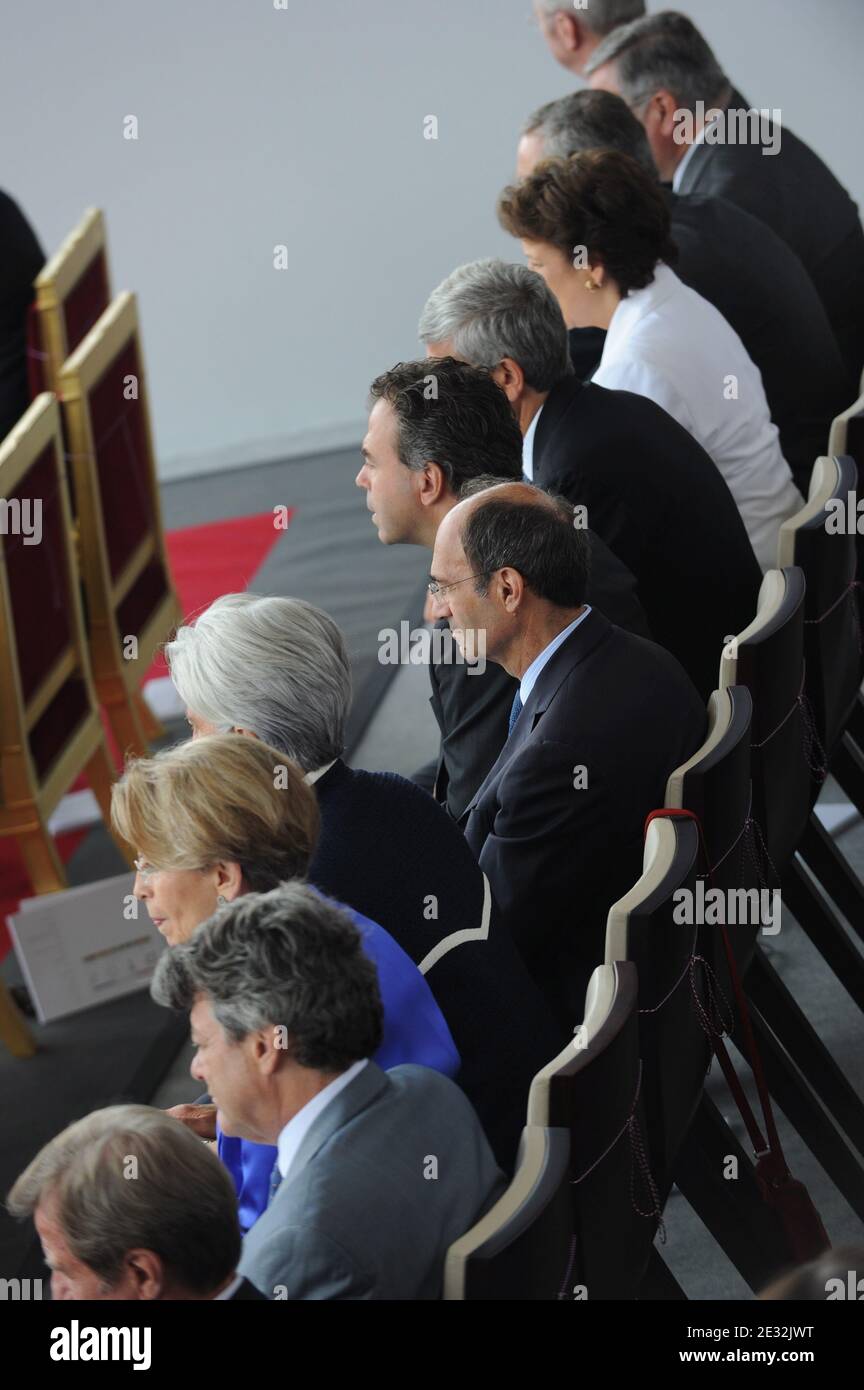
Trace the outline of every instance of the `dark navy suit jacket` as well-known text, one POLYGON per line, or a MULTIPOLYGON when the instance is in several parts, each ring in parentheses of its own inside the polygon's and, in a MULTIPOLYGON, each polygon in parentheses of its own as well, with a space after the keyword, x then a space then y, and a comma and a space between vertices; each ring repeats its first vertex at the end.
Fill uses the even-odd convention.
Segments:
MULTIPOLYGON (((508 719, 516 684, 503 668, 490 661, 484 669, 451 659, 453 652, 448 623, 444 619, 435 625, 444 632, 442 659, 430 664, 431 704, 441 732, 441 746, 434 795, 458 821, 498 755, 507 733, 508 719)), ((619 626, 643 636, 653 636, 637 588, 637 581, 624 560, 589 525, 586 534, 590 548, 589 580, 586 601, 619 626)), ((565 486, 551 488, 574 500, 565 486)))
POLYGON ((728 637, 744 629, 754 618, 762 574, 734 499, 715 463, 690 433, 653 401, 633 393, 608 389, 567 376, 552 389, 541 411, 534 442, 534 477, 539 486, 586 506, 589 523, 634 575, 653 639, 677 657, 705 701, 716 687, 722 648, 728 637))
POLYGON ((610 906, 636 882, 642 871, 643 824, 647 813, 663 805, 667 778, 702 744, 707 724, 706 708, 679 663, 659 646, 621 630, 593 609, 544 666, 497 760, 464 816, 465 837, 491 882, 511 932, 535 978, 571 1028, 583 1018, 586 987, 593 968, 603 961, 606 917, 610 906))
MULTIPOLYGON (((678 191, 682 194, 714 195, 730 200, 768 225, 793 249, 808 272, 820 296, 842 352, 849 376, 856 387, 864 364, 864 235, 858 209, 849 194, 818 155, 784 125, 778 154, 762 155, 762 145, 745 141, 723 144, 699 144, 689 159, 678 191)), ((728 109, 747 109, 751 105, 739 92, 733 90, 728 109)))

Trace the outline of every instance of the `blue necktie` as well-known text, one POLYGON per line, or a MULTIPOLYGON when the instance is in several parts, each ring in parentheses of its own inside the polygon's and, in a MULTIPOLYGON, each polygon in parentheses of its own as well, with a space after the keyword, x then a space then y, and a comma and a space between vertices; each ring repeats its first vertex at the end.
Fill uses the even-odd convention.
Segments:
POLYGON ((522 710, 523 706, 519 689, 517 689, 513 702, 509 718, 508 738, 512 732, 515 724, 522 710))
POLYGON ((268 1207, 273 1201, 282 1180, 282 1176, 279 1169, 278 1162, 274 1163, 270 1179, 267 1202, 268 1207))

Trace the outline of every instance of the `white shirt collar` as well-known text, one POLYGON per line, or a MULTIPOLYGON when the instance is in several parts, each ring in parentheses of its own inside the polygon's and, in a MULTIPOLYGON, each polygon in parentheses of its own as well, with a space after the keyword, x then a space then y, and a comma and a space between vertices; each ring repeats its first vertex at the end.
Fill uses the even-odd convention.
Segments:
POLYGON ((277 1142, 277 1162, 282 1179, 286 1177, 303 1140, 317 1117, 326 1107, 363 1069, 367 1064, 367 1059, 361 1059, 348 1068, 324 1088, 296 1113, 279 1134, 277 1142))
POLYGON ((327 773, 335 764, 338 759, 333 759, 331 762, 305 774, 304 780, 309 785, 313 784, 327 773))
POLYGON ((218 1301, 229 1300, 240 1287, 243 1282, 243 1276, 237 1273, 231 1283, 218 1294, 215 1297, 212 1301, 218 1301))
POLYGON ((591 605, 586 605, 584 611, 555 637, 540 653, 526 670, 520 682, 520 698, 524 707, 542 670, 555 652, 588 615, 591 611, 591 605))
POLYGON ((544 401, 534 416, 524 436, 523 441, 522 459, 523 463, 523 473, 529 480, 533 481, 534 474, 533 463, 533 448, 538 422, 543 409, 544 401))
POLYGON ((698 146, 704 142, 705 134, 709 124, 714 122, 707 122, 702 127, 692 142, 675 170, 672 181, 672 188, 674 192, 678 192, 686 168, 698 146))

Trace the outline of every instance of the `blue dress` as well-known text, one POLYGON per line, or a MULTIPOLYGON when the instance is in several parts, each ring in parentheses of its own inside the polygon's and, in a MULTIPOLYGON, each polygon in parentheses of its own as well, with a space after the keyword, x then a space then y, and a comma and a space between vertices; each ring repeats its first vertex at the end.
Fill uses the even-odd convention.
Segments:
MULTIPOLYGON (((348 913, 363 937, 364 949, 377 968, 384 1013, 383 1040, 374 1060, 384 1069, 407 1063, 423 1065, 453 1078, 460 1068, 460 1058, 446 1022, 424 978, 408 955, 381 926, 340 902, 338 906, 348 913)), ((244 1235, 266 1208, 270 1181, 277 1155, 275 1147, 224 1134, 217 1128, 218 1153, 231 1174, 237 1190, 240 1225, 244 1235)))

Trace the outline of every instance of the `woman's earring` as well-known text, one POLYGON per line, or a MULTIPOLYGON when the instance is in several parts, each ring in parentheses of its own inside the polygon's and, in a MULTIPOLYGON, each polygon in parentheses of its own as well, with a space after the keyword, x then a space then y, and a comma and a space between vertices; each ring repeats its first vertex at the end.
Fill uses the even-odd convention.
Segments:
POLYGON ((600 287, 590 278, 585 281, 585 288, 590 292, 596 291, 600 287))
POLYGON ((220 907, 227 905, 227 899, 223 895, 219 894, 217 897, 217 906, 220 907))

